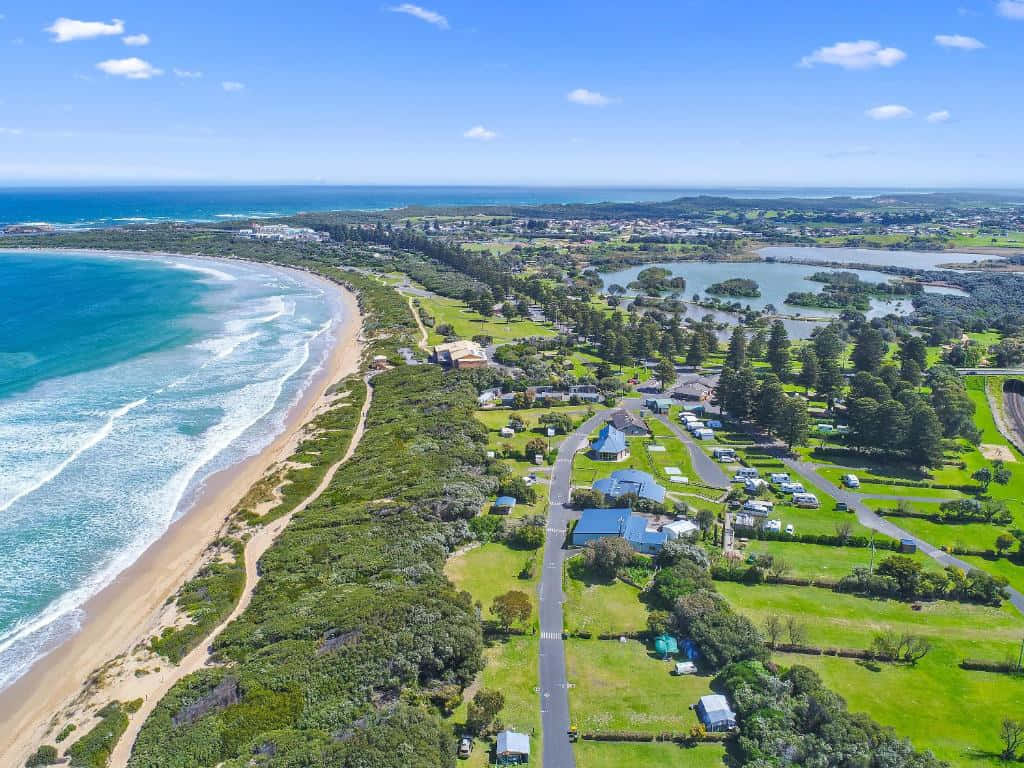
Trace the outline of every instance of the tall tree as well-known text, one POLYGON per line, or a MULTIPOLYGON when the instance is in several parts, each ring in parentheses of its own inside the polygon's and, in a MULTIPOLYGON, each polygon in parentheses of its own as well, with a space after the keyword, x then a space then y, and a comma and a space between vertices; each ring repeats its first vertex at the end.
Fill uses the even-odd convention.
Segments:
POLYGON ((767 337, 764 329, 758 329, 753 335, 750 340, 747 349, 747 354, 750 360, 759 360, 764 358, 767 337))
POLYGON ((833 358, 827 358, 820 361, 820 366, 817 383, 817 392, 830 403, 840 395, 844 384, 843 372, 837 360, 833 358))
POLYGON ((806 345, 801 351, 800 359, 801 363, 801 368, 798 378, 799 384, 805 387, 806 392, 817 386, 819 367, 817 355, 812 345, 806 345))
POLYGON ((907 444, 910 458, 918 465, 933 467, 941 465, 943 459, 942 428, 933 408, 925 403, 919 403, 910 413, 910 424, 908 429, 907 444))
POLYGON ((747 354, 745 333, 742 326, 737 325, 732 332, 729 343, 725 364, 735 370, 741 368, 746 362, 747 354))
POLYGON ((669 357, 662 357, 658 363, 655 372, 661 384, 662 390, 667 390, 675 384, 676 376, 675 366, 669 357))
POLYGON ((820 363, 829 360, 835 361, 839 359, 844 350, 845 346, 839 334, 831 323, 813 336, 813 342, 816 354, 820 363))
POLYGON ((703 334, 699 333, 694 333, 691 338, 686 357, 686 364, 695 367, 701 366, 707 354, 706 340, 703 334))
POLYGON ((776 320, 772 326, 770 335, 768 340, 766 358, 774 373, 782 379, 788 375, 790 356, 790 341, 785 327, 782 320, 776 320))
POLYGON ((881 331, 866 324, 857 336, 852 356, 852 362, 857 370, 872 372, 877 371, 887 351, 887 345, 881 331))
POLYGON ((790 450, 796 445, 806 445, 809 435, 809 419, 806 402, 799 398, 787 398, 786 402, 776 421, 776 430, 778 435, 787 445, 790 450))
POLYGON ((777 425, 787 401, 784 390, 780 381, 774 374, 769 374, 763 381, 758 394, 756 416, 758 424, 771 434, 775 434, 777 425))
POLYGON ((900 349, 900 354, 901 362, 905 364, 910 361, 916 363, 919 371, 924 371, 927 367, 927 347, 923 338, 919 336, 909 336, 904 341, 900 349))

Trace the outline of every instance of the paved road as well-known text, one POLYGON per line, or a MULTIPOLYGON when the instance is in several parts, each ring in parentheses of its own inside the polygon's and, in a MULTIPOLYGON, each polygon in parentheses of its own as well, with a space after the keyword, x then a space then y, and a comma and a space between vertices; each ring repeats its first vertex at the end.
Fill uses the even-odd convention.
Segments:
POLYGON ((703 484, 709 486, 726 490, 730 485, 730 479, 722 469, 720 465, 703 451, 689 433, 667 415, 662 414, 655 417, 669 428, 678 439, 688 448, 694 469, 703 484))
POLYGON ((575 512, 567 507, 570 499, 573 455, 587 443, 588 436, 607 418, 608 410, 593 416, 566 438, 561 445, 551 475, 550 498, 543 566, 539 590, 540 636, 540 685, 543 744, 543 765, 547 768, 575 768, 574 755, 567 734, 570 724, 563 630, 563 616, 562 605, 565 599, 562 587, 563 564, 568 552, 563 548, 568 523, 575 518, 575 512))
POLYGON ((960 375, 971 375, 986 376, 1017 375, 1024 376, 1024 368, 958 368, 957 371, 960 375))
MULTIPOLYGON (((966 571, 973 570, 975 566, 960 560, 923 540, 919 537, 899 527, 889 520, 880 516, 863 503, 864 498, 890 498, 895 503, 902 501, 920 501, 915 497, 866 495, 853 492, 843 487, 837 486, 821 475, 816 465, 809 462, 790 458, 782 458, 787 466, 797 474, 805 476, 825 490, 837 500, 848 504, 849 508, 855 511, 858 521, 863 525, 893 538, 909 538, 915 541, 919 550, 945 566, 953 565, 966 571)), ((1024 614, 1024 594, 1008 586, 1009 600, 1020 612, 1024 614)), ((934 503, 935 498, 923 499, 934 503)))

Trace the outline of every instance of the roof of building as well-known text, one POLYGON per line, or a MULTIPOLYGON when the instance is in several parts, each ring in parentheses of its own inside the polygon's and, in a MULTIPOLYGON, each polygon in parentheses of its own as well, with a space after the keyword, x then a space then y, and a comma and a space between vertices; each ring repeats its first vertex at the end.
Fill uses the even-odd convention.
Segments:
POLYGON ((698 526, 689 520, 677 520, 663 525, 663 531, 670 531, 675 533, 679 536, 684 536, 698 530, 698 526))
POLYGON ((497 738, 496 750, 499 755, 508 753, 530 755, 530 740, 528 735, 526 734, 506 730, 498 733, 497 738))
POLYGON ((503 496, 498 498, 495 502, 494 506, 499 507, 514 507, 517 502, 515 498, 510 496, 503 496))
POLYGON ((434 349, 435 356, 439 358, 447 357, 454 361, 455 360, 471 357, 486 359, 486 353, 482 346, 476 342, 462 339, 452 342, 436 345, 434 349))
POLYGON ((718 694, 702 696, 698 705, 699 710, 710 723, 720 723, 732 720, 735 720, 736 715, 731 708, 725 696, 718 694))
POLYGON ((594 451, 600 453, 612 453, 616 454, 621 453, 627 450, 627 443, 625 434, 610 424, 601 429, 598 437, 592 445, 594 451))
POLYGON ((581 534, 586 535, 591 534, 618 535, 623 534, 632 515, 630 509, 620 508, 610 509, 585 509, 573 532, 575 536, 581 534))
POLYGON ((628 427, 636 427, 645 431, 649 431, 647 426, 643 419, 633 413, 623 410, 618 410, 612 414, 609 421, 617 430, 622 430, 628 427))
POLYGON ((647 528, 647 519, 641 516, 636 515, 632 515, 626 522, 624 538, 632 544, 653 547, 659 547, 663 545, 667 539, 667 535, 662 531, 647 528))
POLYGON ((664 487, 658 484, 650 474, 634 469, 622 469, 611 473, 609 477, 600 479, 594 482, 592 488, 610 497, 615 498, 630 494, 659 503, 664 501, 666 493, 664 487))

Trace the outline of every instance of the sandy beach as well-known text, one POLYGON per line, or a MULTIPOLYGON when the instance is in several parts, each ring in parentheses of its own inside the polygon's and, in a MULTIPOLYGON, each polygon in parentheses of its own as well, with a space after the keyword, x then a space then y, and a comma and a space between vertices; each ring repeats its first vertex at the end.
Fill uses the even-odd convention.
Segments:
MULTIPOLYGON (((175 616, 166 600, 209 559, 208 545, 217 538, 233 508, 270 470, 290 457, 304 434, 304 426, 334 399, 326 391, 336 382, 359 369, 361 319, 355 295, 331 282, 323 280, 339 297, 345 316, 330 354, 301 399, 288 414, 284 431, 261 453, 211 476, 193 507, 148 548, 140 558, 83 606, 85 617, 80 630, 35 664, 29 671, 0 694, 0 768, 22 766, 27 756, 43 743, 54 744, 54 734, 68 722, 80 722, 78 730, 58 747, 63 749, 87 731, 93 710, 111 700, 144 699, 151 707, 178 669, 147 651, 140 655, 137 648, 175 616), (146 664, 141 675, 139 663, 146 664)), ((259 531, 246 548, 246 562, 266 549, 287 521, 283 519, 259 531)))

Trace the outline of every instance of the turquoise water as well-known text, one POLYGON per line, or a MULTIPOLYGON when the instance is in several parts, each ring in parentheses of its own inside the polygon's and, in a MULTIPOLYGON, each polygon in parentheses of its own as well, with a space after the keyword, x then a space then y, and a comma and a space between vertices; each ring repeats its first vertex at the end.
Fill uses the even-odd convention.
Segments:
POLYGON ((262 450, 284 426, 286 416, 322 365, 338 327, 340 310, 336 293, 307 275, 252 264, 181 258, 120 258, 89 255, 0 253, 0 305, 6 310, 0 324, 0 687, 10 682, 81 623, 81 605, 128 565, 194 502, 208 476, 262 450))

